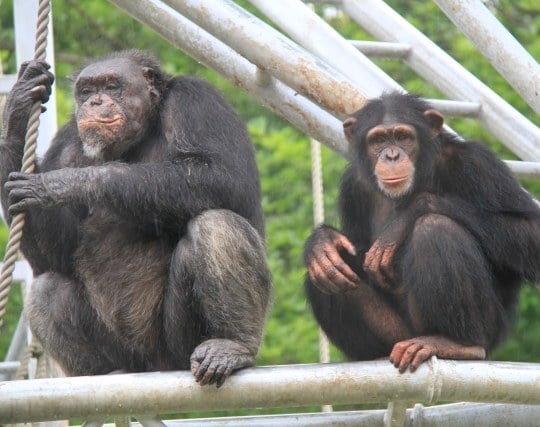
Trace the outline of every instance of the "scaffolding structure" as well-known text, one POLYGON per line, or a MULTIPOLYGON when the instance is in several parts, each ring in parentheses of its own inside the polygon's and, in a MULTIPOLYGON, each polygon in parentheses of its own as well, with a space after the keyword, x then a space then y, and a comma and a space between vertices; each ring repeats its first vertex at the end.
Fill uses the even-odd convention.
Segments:
MULTIPOLYGON (((347 145, 342 132, 341 119, 386 90, 403 90, 400 85, 371 61, 370 57, 399 58, 449 98, 431 102, 446 115, 474 118, 522 160, 507 162, 517 177, 540 177, 540 129, 380 0, 329 0, 380 42, 347 41, 301 0, 249 0, 282 31, 276 30, 230 0, 108 0, 183 51, 226 78, 305 133, 346 157, 347 145)), ((144 427, 156 427, 164 425, 157 415, 205 410, 284 407, 334 404, 389 403, 387 410, 170 421, 166 425, 193 426, 213 425, 302 426, 356 425, 413 426, 469 425, 482 426, 534 425, 540 417, 540 366, 536 364, 431 360, 414 373, 399 374, 387 361, 249 368, 233 375, 221 389, 198 386, 188 372, 127 374, 93 377, 12 380, 29 337, 22 316, 5 361, 0 366, 0 424, 61 420, 73 417, 88 418, 86 426, 101 426, 107 416, 116 417, 116 425, 128 425, 131 415, 144 427), (426 407, 420 404, 408 409, 410 402, 434 403, 441 400, 449 402, 478 402, 426 407)), ((502 26, 480 0, 435 0, 448 17, 458 26, 535 111, 540 112, 540 66, 502 26)), ((18 63, 32 56, 33 38, 37 1, 14 2, 18 63)), ((40 127, 41 153, 56 130, 54 98, 40 127)), ((22 262, 14 274, 17 279, 30 284, 31 270, 22 262)), ((0 76, 0 93, 7 92, 15 80, 14 76, 0 76)), ((49 62, 54 63, 52 50, 48 52, 49 62)))

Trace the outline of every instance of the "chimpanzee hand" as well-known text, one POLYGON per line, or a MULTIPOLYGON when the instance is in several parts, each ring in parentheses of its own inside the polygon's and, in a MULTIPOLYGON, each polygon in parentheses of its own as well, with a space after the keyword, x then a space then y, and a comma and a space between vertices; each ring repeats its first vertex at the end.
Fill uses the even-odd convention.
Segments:
POLYGON ((47 208, 61 205, 67 202, 67 188, 66 181, 61 178, 63 169, 42 174, 27 174, 14 172, 9 175, 9 180, 5 185, 5 189, 8 194, 8 200, 9 206, 8 210, 9 214, 13 216, 34 207, 43 207, 47 208))
POLYGON ((395 273, 393 269, 393 258, 399 244, 403 241, 404 227, 400 220, 396 219, 387 226, 375 241, 365 255, 364 262, 364 271, 381 287, 392 291, 395 277, 395 273))
POLYGON ((354 246, 345 235, 330 227, 323 226, 316 229, 306 244, 304 258, 310 280, 318 289, 325 293, 337 293, 357 288, 359 279, 357 275, 343 259, 339 251, 344 250, 354 256, 357 254, 354 246))
POLYGON ((483 347, 476 345, 464 345, 442 336, 420 336, 399 342, 397 342, 394 346, 390 355, 390 361, 401 373, 405 372, 408 367, 412 373, 424 362, 433 356, 445 359, 468 360, 483 360, 486 356, 486 352, 483 347))
MULTIPOLYGON (((38 101, 46 104, 52 91, 52 85, 54 81, 54 75, 49 71, 50 65, 43 61, 33 60, 22 64, 18 76, 18 80, 14 85, 7 98, 3 116, 4 132, 5 139, 13 139, 24 140, 28 120, 31 108, 34 102, 38 101)), ((41 109, 45 112, 45 106, 41 109)))
POLYGON ((227 378, 234 371, 245 367, 254 366, 255 362, 255 357, 246 347, 234 341, 227 339, 210 339, 203 342, 195 348, 190 358, 191 366, 191 370, 197 382, 201 385, 212 384, 216 383, 216 387, 221 387, 227 378))

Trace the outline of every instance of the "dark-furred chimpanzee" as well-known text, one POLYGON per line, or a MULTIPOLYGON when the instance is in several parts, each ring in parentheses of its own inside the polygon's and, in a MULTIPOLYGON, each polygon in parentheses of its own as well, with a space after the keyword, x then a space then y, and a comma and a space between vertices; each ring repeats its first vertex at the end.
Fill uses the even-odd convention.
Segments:
POLYGON ((540 209, 513 177, 505 164, 481 144, 459 140, 456 136, 443 129, 443 116, 417 96, 390 92, 372 101, 344 121, 344 131, 350 143, 350 165, 342 179, 340 198, 342 231, 323 225, 316 229, 306 244, 305 260, 308 271, 306 290, 316 318, 331 340, 352 360, 365 360, 390 356, 390 361, 403 373, 408 367, 412 371, 433 355, 453 359, 483 359, 503 338, 508 329, 522 281, 540 279, 540 209))
POLYGON ((58 133, 34 174, 19 174, 29 110, 34 101, 47 102, 53 78, 46 63, 33 61, 23 65, 6 104, 0 154, 3 208, 6 219, 19 212, 27 213, 22 248, 36 275, 25 309, 32 329, 43 345, 70 375, 104 374, 116 370, 141 371, 191 368, 199 384, 222 383, 234 370, 254 364, 271 295, 271 282, 265 259, 263 214, 261 207, 259 179, 252 146, 243 123, 222 96, 211 85, 191 77, 171 77, 163 72, 154 56, 134 49, 111 54, 88 65, 77 75, 74 86, 76 108, 73 117, 58 133))

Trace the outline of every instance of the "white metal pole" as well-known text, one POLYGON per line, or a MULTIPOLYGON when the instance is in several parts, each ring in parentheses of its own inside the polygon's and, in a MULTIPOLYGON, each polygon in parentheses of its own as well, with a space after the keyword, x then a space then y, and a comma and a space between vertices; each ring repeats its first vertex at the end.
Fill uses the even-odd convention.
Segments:
POLYGON ((540 65, 509 32, 487 8, 481 0, 434 0, 448 17, 473 43, 488 60, 532 108, 535 112, 540 114, 540 65))
POLYGON ((538 365, 530 364, 475 361, 446 361, 434 359, 428 363, 422 364, 416 372, 400 374, 387 360, 381 361, 263 367, 239 370, 220 388, 209 386, 202 387, 196 383, 191 373, 185 371, 111 375, 87 377, 57 378, 0 382, 0 424, 106 415, 111 416, 130 414, 144 415, 243 408, 291 407, 329 404, 353 404, 395 401, 418 401, 431 403, 438 401, 502 402, 540 405, 540 372, 538 365))

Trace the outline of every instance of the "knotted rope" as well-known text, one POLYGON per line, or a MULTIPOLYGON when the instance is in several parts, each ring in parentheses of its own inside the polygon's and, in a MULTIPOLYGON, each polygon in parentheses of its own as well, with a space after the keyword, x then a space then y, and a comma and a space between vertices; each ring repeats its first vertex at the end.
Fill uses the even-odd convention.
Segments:
MULTIPOLYGON (((12 276, 15 266, 18 251, 20 247, 25 221, 25 213, 20 213, 14 217, 10 226, 8 240, 0 277, 0 328, 2 327, 12 280, 12 276)), ((27 128, 21 172, 26 173, 33 173, 35 169, 36 151, 39 122, 39 117, 41 113, 41 101, 36 101, 32 107, 27 128)), ((50 9, 50 0, 39 0, 36 37, 35 52, 35 60, 45 60, 50 9)))

